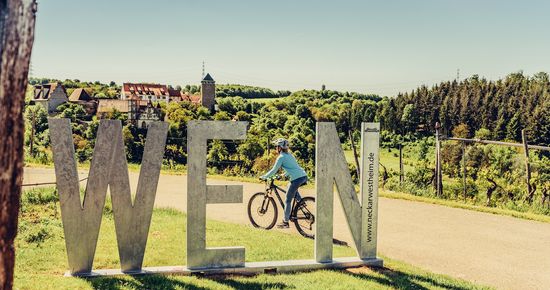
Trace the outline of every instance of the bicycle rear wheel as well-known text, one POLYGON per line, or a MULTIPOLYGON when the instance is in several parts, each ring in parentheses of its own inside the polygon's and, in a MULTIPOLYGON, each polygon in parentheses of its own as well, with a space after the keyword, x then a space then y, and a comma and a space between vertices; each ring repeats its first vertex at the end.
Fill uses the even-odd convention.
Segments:
POLYGON ((294 223, 299 233, 303 236, 307 238, 314 238, 315 208, 315 197, 305 197, 294 207, 292 215, 294 219, 294 223))
POLYGON ((254 227, 259 228, 270 230, 275 224, 277 219, 278 213, 278 209, 274 199, 263 192, 258 192, 253 195, 250 199, 248 205, 248 215, 251 222, 254 227))

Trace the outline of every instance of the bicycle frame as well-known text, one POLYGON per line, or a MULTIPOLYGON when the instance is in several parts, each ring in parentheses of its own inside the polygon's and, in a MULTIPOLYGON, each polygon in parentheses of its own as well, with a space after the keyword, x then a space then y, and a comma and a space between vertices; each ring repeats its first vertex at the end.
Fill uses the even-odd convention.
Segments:
MULTIPOLYGON (((266 192, 269 194, 269 193, 274 192, 279 202, 283 209, 284 211, 285 207, 285 203, 282 199, 280 194, 279 191, 283 192, 286 196, 287 192, 287 191, 278 186, 274 183, 274 179, 271 179, 267 184, 266 192)), ((293 200, 292 207, 293 209, 296 205, 296 200, 295 198, 293 200)), ((295 219, 297 217, 292 216, 292 210, 291 212, 291 219, 295 219)), ((299 193, 298 190, 297 193, 299 193)))

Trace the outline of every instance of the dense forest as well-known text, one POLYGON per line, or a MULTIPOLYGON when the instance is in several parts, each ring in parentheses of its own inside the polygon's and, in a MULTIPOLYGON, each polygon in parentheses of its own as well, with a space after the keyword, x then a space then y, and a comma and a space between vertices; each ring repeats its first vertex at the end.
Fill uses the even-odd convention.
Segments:
MULTIPOLYGON (((439 121, 445 133, 451 134, 453 129, 461 124, 465 124, 470 132, 469 137, 473 136, 479 129, 487 129, 493 134, 489 137, 498 140, 505 140, 521 141, 521 130, 526 129, 530 142, 542 145, 550 145, 550 82, 548 73, 541 72, 530 77, 520 73, 513 73, 502 79, 495 81, 490 81, 475 75, 460 82, 452 81, 440 83, 430 88, 423 86, 409 93, 401 94, 396 97, 395 104, 398 115, 405 113, 409 110, 413 111, 409 116, 414 116, 411 126, 405 128, 407 132, 419 131, 427 133, 433 130, 435 122, 439 121)), ((397 126, 393 130, 397 132, 397 126)))

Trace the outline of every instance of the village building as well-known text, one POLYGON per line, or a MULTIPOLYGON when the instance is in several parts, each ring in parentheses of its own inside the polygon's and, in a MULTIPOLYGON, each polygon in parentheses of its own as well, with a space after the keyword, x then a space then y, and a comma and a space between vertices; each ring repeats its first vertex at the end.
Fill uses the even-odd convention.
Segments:
MULTIPOLYGON (((118 112, 127 116, 129 122, 141 128, 147 128, 151 122, 157 121, 161 120, 161 115, 160 102, 189 102, 203 106, 214 112, 215 107, 215 82, 210 74, 206 74, 201 81, 201 90, 200 94, 191 94, 177 90, 165 85, 159 84, 133 83, 124 83, 122 87, 120 99, 104 99, 98 100, 97 109, 97 115, 101 118, 109 117, 113 113, 118 112)), ((85 89, 74 93, 75 97, 71 96, 71 101, 77 102, 83 102, 87 100, 85 89)))
POLYGON ((157 121, 161 121, 161 112, 159 102, 156 106, 150 101, 141 101, 138 96, 133 96, 130 98, 125 100, 115 99, 111 99, 99 100, 97 112, 98 117, 103 118, 110 117, 111 114, 117 112, 127 116, 129 122, 143 129, 147 128, 151 122, 157 121))
POLYGON ((182 92, 165 85, 159 84, 135 83, 124 83, 121 92, 121 100, 138 100, 144 103, 140 106, 146 106, 148 101, 155 102, 189 102, 201 105, 213 111, 215 106, 215 82, 210 74, 206 74, 201 81, 201 94, 191 94, 182 92))
POLYGON ((85 109, 87 115, 95 115, 97 110, 98 105, 98 101, 91 97, 87 91, 83 88, 78 88, 73 91, 69 97, 69 102, 80 105, 85 109))
POLYGON ((158 104, 155 106, 151 102, 147 102, 147 104, 144 108, 140 108, 140 110, 134 116, 133 123, 137 126, 143 129, 148 128, 148 127, 152 122, 161 120, 161 115, 160 104, 156 103, 158 104))
POLYGON ((123 114, 128 114, 129 112, 129 101, 127 100, 113 99, 100 99, 98 101, 97 116, 100 118, 104 118, 108 117, 111 113, 119 112, 123 114))
POLYGON ((50 84, 36 85, 34 88, 34 93, 33 100, 35 104, 39 104, 43 106, 47 110, 48 114, 52 114, 56 112, 57 107, 69 101, 66 90, 61 83, 48 83, 50 84))
POLYGON ((126 100, 135 97, 142 101, 150 101, 155 102, 160 101, 169 102, 173 98, 181 96, 180 92, 176 90, 170 89, 165 85, 157 84, 135 83, 124 83, 122 87, 121 94, 121 99, 126 100))

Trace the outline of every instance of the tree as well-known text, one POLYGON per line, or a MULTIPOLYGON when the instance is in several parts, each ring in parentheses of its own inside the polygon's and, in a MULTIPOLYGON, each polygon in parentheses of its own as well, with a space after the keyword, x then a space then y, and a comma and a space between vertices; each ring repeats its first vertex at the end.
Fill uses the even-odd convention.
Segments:
POLYGON ((56 108, 59 113, 59 117, 63 118, 67 118, 74 122, 85 117, 86 117, 86 112, 83 106, 78 104, 70 103, 66 103, 56 108))
POLYGON ((406 132, 414 132, 417 126, 418 122, 418 115, 413 104, 408 104, 404 107, 402 116, 401 121, 406 132))
POLYGON ((520 141, 522 140, 521 129, 522 131, 521 117, 519 112, 516 112, 513 116, 508 123, 506 127, 506 138, 512 140, 516 141, 520 141))
POLYGON ((455 127, 452 131, 453 137, 462 138, 468 138, 469 136, 469 132, 468 125, 467 125, 463 123, 455 127))
POLYGON ((213 118, 217 121, 227 121, 232 119, 228 113, 224 111, 220 111, 215 114, 213 118))
POLYGON ((39 140, 35 137, 42 134, 48 127, 47 120, 48 114, 44 107, 40 105, 36 105, 32 106, 28 106, 25 110, 26 130, 27 139, 29 143, 29 152, 34 158, 36 151, 35 145, 39 140))
POLYGON ((12 289, 15 258, 14 240, 17 232, 23 169, 24 120, 23 115, 23 108, 28 80, 29 65, 34 38, 35 15, 37 7, 35 1, 11 0, 0 2, 0 55, 1 59, 0 72, 0 136, 2 140, 0 144, 0 192, 0 252, 0 289, 12 289))
POLYGON ((481 128, 475 132, 475 138, 485 140, 487 140, 491 138, 491 134, 490 130, 489 130, 485 128, 481 128))
POLYGON ((219 165, 220 162, 226 160, 228 157, 228 150, 225 144, 220 140, 213 140, 211 146, 211 147, 207 155, 207 160, 214 163, 214 164, 219 165))

